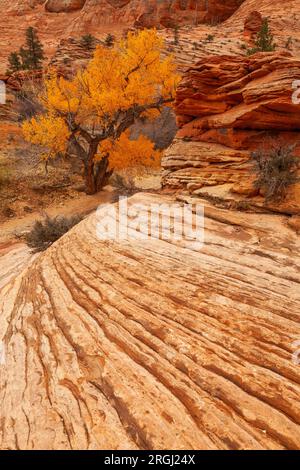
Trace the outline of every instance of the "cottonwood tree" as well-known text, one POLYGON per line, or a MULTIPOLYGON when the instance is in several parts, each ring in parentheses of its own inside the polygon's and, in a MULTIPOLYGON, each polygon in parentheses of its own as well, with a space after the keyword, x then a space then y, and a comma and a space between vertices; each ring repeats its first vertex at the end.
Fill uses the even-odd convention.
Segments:
MULTIPOLYGON (((73 80, 67 80, 53 73, 45 82, 45 92, 41 99, 45 110, 44 114, 38 116, 23 124, 24 135, 27 140, 47 148, 47 153, 42 156, 47 159, 54 157, 59 153, 73 152, 83 163, 87 194, 92 194, 101 189, 108 175, 113 169, 110 163, 110 146, 104 145, 105 141, 115 142, 142 116, 153 116, 173 101, 178 78, 175 65, 171 56, 162 56, 164 43, 155 30, 144 30, 136 33, 130 32, 126 38, 119 41, 111 48, 99 46, 96 50, 93 58, 85 70, 79 71, 73 80)), ((120 166, 126 167, 128 162, 127 155, 119 152, 120 166)), ((143 155, 141 155, 141 165, 143 162, 143 155)))

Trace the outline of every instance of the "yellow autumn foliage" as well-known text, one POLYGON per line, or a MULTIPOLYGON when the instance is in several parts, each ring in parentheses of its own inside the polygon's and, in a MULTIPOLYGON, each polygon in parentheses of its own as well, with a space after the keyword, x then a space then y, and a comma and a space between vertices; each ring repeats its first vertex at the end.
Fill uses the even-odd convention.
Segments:
POLYGON ((176 87, 179 79, 172 56, 163 55, 164 43, 158 32, 154 29, 135 32, 130 32, 126 38, 116 42, 112 49, 101 45, 95 50, 94 56, 85 69, 81 70, 70 80, 59 77, 53 70, 45 81, 44 93, 39 97, 44 109, 43 114, 23 123, 24 138, 34 144, 38 144, 48 148, 45 158, 51 157, 58 153, 65 152, 70 141, 75 152, 84 163, 88 190, 91 194, 99 184, 95 179, 99 173, 96 168, 97 162, 96 154, 102 154, 104 146, 110 146, 109 158, 113 159, 109 166, 118 168, 126 165, 150 163, 157 160, 158 156, 150 142, 141 136, 135 143, 129 139, 128 134, 122 135, 128 129, 141 117, 151 119, 158 115, 164 106, 171 106, 175 96, 176 87))
POLYGON ((41 155, 44 160, 66 152, 68 140, 70 133, 63 119, 58 117, 52 116, 50 117, 41 115, 37 118, 33 118, 23 123, 23 133, 26 140, 32 143, 50 149, 45 153, 41 155))
POLYGON ((154 144, 146 136, 141 135, 135 140, 131 140, 129 131, 122 134, 118 140, 108 139, 102 142, 99 147, 100 153, 96 155, 96 159, 101 159, 105 155, 109 155, 109 165, 111 169, 121 169, 138 166, 142 164, 148 167, 152 167, 156 168, 160 166, 161 156, 161 151, 155 149, 154 144))

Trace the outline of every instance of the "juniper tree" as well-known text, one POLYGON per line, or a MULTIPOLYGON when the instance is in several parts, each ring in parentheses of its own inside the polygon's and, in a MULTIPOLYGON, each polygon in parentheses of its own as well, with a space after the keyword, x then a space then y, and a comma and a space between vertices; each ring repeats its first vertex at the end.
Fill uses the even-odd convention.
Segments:
POLYGON ((248 49, 247 53, 250 55, 254 54, 258 52, 272 52, 276 49, 276 45, 274 42, 274 38, 270 30, 268 18, 264 18, 261 28, 257 35, 255 43, 255 47, 251 49, 248 49))
POLYGON ((43 47, 37 35, 37 31, 33 27, 29 27, 26 32, 26 44, 20 48, 18 52, 12 52, 8 59, 9 66, 8 73, 12 73, 21 70, 36 70, 42 68, 42 63, 44 59, 43 47))
POLYGON ((33 27, 29 27, 26 32, 26 46, 20 50, 21 56, 22 56, 23 66, 24 69, 32 70, 41 69, 44 58, 43 46, 38 37, 37 32, 33 27))
POLYGON ((13 73, 22 69, 22 62, 20 56, 17 52, 12 52, 9 57, 8 60, 9 66, 8 71, 9 75, 11 73, 13 73))
POLYGON ((82 37, 80 42, 82 47, 87 50, 91 50, 94 49, 96 39, 95 38, 95 37, 90 34, 89 34, 82 36, 82 37))

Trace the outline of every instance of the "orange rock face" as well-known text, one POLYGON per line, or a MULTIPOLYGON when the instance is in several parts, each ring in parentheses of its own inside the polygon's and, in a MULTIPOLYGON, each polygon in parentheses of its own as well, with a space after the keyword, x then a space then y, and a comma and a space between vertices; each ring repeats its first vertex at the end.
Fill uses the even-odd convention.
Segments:
POLYGON ((12 1, 0 0, 1 11, 5 11, 0 20, 0 72, 2 73, 6 71, 7 58, 10 52, 18 49, 23 44, 25 31, 28 26, 33 26, 37 28, 46 50, 47 56, 51 57, 60 40, 72 36, 77 38, 84 34, 90 33, 100 38, 109 32, 121 34, 124 29, 134 26, 147 27, 156 27, 161 28, 188 25, 195 25, 205 22, 217 22, 228 18, 239 6, 243 2, 239 0, 231 0, 226 2, 219 0, 211 1, 207 3, 202 0, 168 0, 164 1, 156 0, 46 0, 16 0, 12 1))
POLYGON ((47 0, 45 7, 47 11, 57 13, 74 11, 79 10, 84 6, 86 0, 47 0))
POLYGON ((263 18, 260 12, 256 11, 252 11, 247 17, 244 24, 244 31, 245 37, 252 38, 257 34, 261 27, 263 22, 263 18))
MULTIPOLYGON (((249 182, 253 178, 249 161, 251 152, 262 146, 278 143, 278 145, 297 144, 296 151, 300 156, 299 136, 300 124, 300 104, 293 104, 294 82, 300 79, 300 61, 285 53, 261 53, 251 57, 215 56, 208 57, 197 63, 186 72, 178 90, 176 105, 176 110, 179 129, 176 140, 167 152, 163 162, 165 173, 164 180, 166 185, 187 187, 192 193, 203 194, 208 187, 210 194, 220 196, 235 194, 253 196, 253 188, 249 182)), ((285 212, 296 213, 300 211, 300 199, 297 195, 299 192, 296 186, 290 193, 291 200, 275 208, 285 212)))

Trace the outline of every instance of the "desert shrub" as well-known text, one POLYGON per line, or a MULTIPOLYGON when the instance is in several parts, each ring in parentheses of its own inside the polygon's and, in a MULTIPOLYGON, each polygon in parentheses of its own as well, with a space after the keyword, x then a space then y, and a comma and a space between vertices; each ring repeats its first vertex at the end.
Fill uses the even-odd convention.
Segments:
POLYGON ((175 114, 172 108, 166 107, 161 110, 161 114, 157 118, 149 120, 149 119, 143 117, 137 121, 131 129, 131 135, 133 139, 137 139, 141 134, 145 136, 149 139, 155 144, 155 148, 161 150, 165 149, 169 147, 173 141, 177 131, 177 126, 176 121, 175 114))
POLYGON ((255 188, 262 190, 264 193, 266 201, 280 201, 284 200, 287 191, 289 187, 299 181, 297 173, 300 167, 300 159, 294 155, 294 150, 295 146, 275 146, 269 150, 261 149, 252 153, 253 169, 256 176, 254 183, 255 188))
POLYGON ((15 108, 16 113, 18 121, 22 122, 33 117, 37 114, 42 112, 43 108, 39 100, 40 87, 32 82, 28 81, 22 85, 22 89, 16 93, 15 108))
POLYGON ((62 237, 67 232, 81 221, 83 217, 78 215, 69 217, 61 216, 57 216, 52 218, 47 215, 42 221, 36 221, 32 228, 30 232, 26 235, 25 240, 27 244, 32 250, 35 253, 39 252, 44 251, 56 241, 62 237))
POLYGON ((107 47, 112 47, 114 45, 115 41, 115 37, 111 34, 109 32, 106 37, 104 42, 107 47))
POLYGON ((214 35, 212 34, 208 34, 206 37, 206 41, 209 42, 213 42, 214 38, 214 35))
POLYGON ((272 34, 269 26, 269 22, 268 18, 265 18, 263 22, 260 30, 257 34, 257 35, 254 48, 247 49, 247 53, 248 55, 252 55, 258 52, 271 52, 275 51, 276 47, 276 45, 274 42, 274 38, 272 34))
POLYGON ((110 181, 113 187, 117 190, 119 194, 126 196, 130 196, 140 191, 140 189, 136 187, 135 183, 132 177, 128 177, 126 178, 123 176, 117 173, 115 173, 112 177, 110 181))
POLYGON ((86 34, 81 37, 80 43, 83 49, 84 48, 86 50, 92 50, 95 48, 96 38, 90 34, 86 34))

